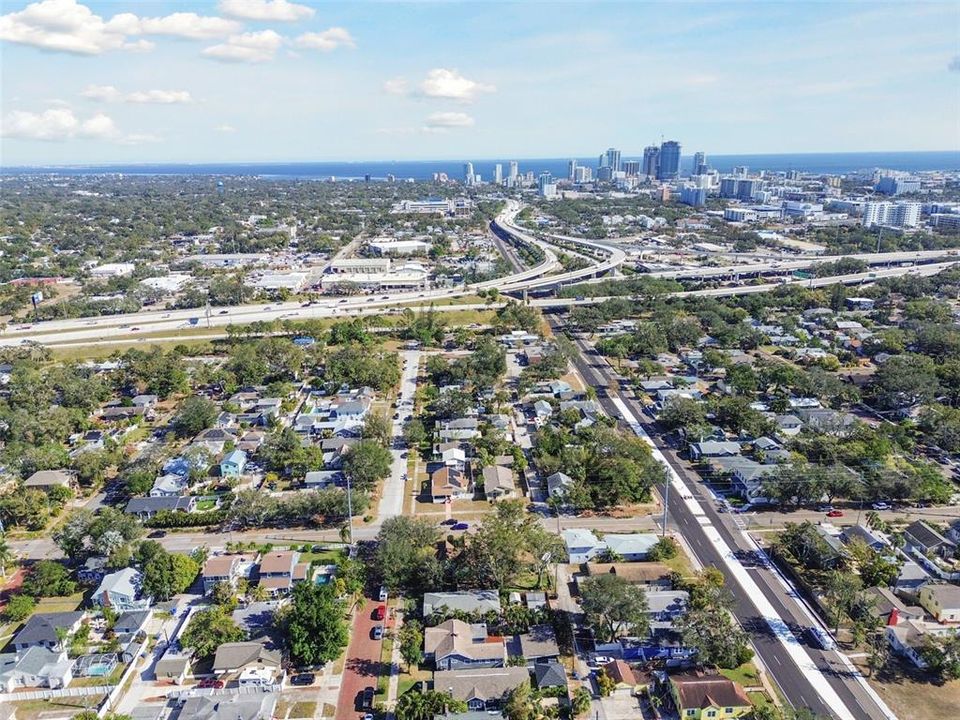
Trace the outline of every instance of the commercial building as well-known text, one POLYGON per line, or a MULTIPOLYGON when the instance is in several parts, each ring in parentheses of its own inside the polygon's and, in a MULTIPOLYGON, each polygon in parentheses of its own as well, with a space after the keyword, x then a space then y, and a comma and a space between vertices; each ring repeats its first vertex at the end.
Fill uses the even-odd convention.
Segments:
POLYGON ((422 200, 404 200, 394 205, 391 212, 395 214, 419 214, 443 216, 462 216, 470 214, 473 204, 468 198, 449 199, 433 197, 422 200))
POLYGON ((623 161, 622 166, 623 171, 626 177, 635 177, 640 174, 641 164, 640 160, 626 160, 628 161, 623 161))
POLYGON ((681 158, 681 146, 679 142, 675 141, 667 141, 661 144, 659 155, 659 162, 657 178, 661 180, 674 180, 679 178, 681 158))
POLYGON ((591 182, 593 178, 592 168, 588 166, 582 166, 578 165, 575 169, 573 180, 577 183, 584 183, 591 182))
POLYGON ((709 171, 706 163, 706 157, 704 152, 700 151, 694 154, 692 169, 692 175, 704 175, 709 171))
POLYGON ((578 167, 578 163, 576 159, 571 159, 568 163, 568 179, 572 181, 576 181, 576 176, 578 167))
POLYGON ((621 151, 615 148, 609 148, 606 152, 604 157, 601 160, 601 166, 610 168, 614 172, 620 171, 621 167, 621 151))
POLYGON ((553 179, 549 173, 542 173, 538 179, 538 192, 541 197, 548 198, 553 198, 557 196, 557 186, 553 179))
POLYGON ((876 191, 884 194, 894 196, 907 193, 919 192, 920 188, 920 183, 919 179, 907 177, 884 176, 880 178, 875 187, 876 191))
POLYGON ((466 185, 471 186, 475 183, 475 175, 473 165, 470 161, 464 164, 464 181, 466 185))
POLYGON ((495 185, 501 185, 503 181, 503 174, 502 172, 503 168, 502 164, 498 163, 494 165, 494 170, 493 181, 495 185))
POLYGON ((403 255, 426 255, 431 248, 431 244, 420 240, 410 239, 379 238, 369 242, 368 247, 373 253, 380 256, 403 255))
POLYGON ((388 258, 347 258, 333 261, 329 266, 330 272, 337 274, 344 273, 358 274, 371 273, 386 273, 390 271, 393 262, 388 258))

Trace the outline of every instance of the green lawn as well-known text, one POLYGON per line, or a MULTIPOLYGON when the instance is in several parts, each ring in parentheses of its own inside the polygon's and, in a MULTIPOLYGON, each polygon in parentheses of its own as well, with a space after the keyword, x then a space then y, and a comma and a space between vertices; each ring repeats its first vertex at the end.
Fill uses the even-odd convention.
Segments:
POLYGON ((748 662, 736 668, 732 669, 721 669, 719 672, 725 677, 736 682, 745 687, 756 686, 760 683, 759 672, 756 667, 752 662, 748 662))

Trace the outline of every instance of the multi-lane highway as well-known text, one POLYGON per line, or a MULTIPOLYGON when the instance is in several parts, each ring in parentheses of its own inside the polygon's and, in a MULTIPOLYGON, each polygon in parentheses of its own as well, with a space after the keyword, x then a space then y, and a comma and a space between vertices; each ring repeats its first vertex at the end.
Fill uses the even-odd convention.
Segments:
MULTIPOLYGON (((148 338, 167 339, 189 330, 205 329, 216 335, 213 329, 262 321, 346 318, 395 312, 398 306, 425 306, 433 302, 441 310, 485 309, 493 305, 454 305, 452 301, 493 287, 505 293, 521 293, 528 290, 543 290, 584 281, 617 269, 626 260, 626 252, 612 241, 562 238, 563 245, 577 244, 590 253, 580 256, 594 258, 590 267, 564 272, 557 256, 557 247, 517 226, 515 219, 522 206, 511 199, 493 223, 494 232, 508 236, 514 243, 536 246, 543 251, 543 260, 534 267, 523 269, 515 266, 516 272, 503 278, 464 286, 415 292, 386 292, 382 294, 344 298, 332 297, 305 304, 298 302, 263 303, 205 309, 154 310, 122 315, 49 321, 10 326, 0 337, 0 345, 15 345, 30 341, 51 345, 106 342, 115 343, 148 338)), ((923 276, 934 274, 953 264, 952 251, 921 251, 898 253, 849 255, 872 265, 897 265, 843 276, 784 281, 777 283, 712 288, 675 294, 686 295, 727 296, 768 291, 786 284, 820 287, 837 283, 854 284, 908 273, 923 276)), ((724 276, 787 272, 838 259, 834 257, 817 256, 790 260, 771 257, 765 262, 719 268, 705 267, 650 273, 651 277, 702 279, 724 276)), ((533 305, 543 307, 565 307, 604 301, 605 297, 592 297, 581 300, 547 297, 529 301, 533 305)))
MULTIPOLYGON (((733 515, 717 513, 714 499, 694 474, 686 469, 672 449, 662 443, 637 402, 630 396, 629 385, 581 339, 576 344, 581 352, 573 361, 586 382, 601 389, 598 400, 608 414, 630 427, 653 446, 656 457, 666 464, 670 475, 669 486, 659 488, 661 498, 669 497, 668 510, 671 526, 681 533, 701 564, 715 566, 723 572, 735 602, 734 613, 750 635, 759 657, 788 700, 797 707, 808 707, 818 715, 846 720, 889 720, 895 717, 846 657, 835 651, 824 651, 801 639, 806 628, 820 623, 806 609, 796 592, 774 568, 764 561, 752 539, 735 524, 733 515)), ((552 318, 555 328, 560 325, 552 318)))

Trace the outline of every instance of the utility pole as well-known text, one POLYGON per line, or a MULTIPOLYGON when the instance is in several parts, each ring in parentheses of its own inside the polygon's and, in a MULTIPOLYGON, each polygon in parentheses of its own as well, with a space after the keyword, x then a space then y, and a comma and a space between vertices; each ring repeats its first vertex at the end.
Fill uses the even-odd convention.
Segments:
POLYGON ((669 500, 669 495, 670 481, 668 478, 665 482, 664 503, 664 508, 662 526, 662 537, 666 538, 667 528, 667 523, 669 500))
POLYGON ((348 516, 349 539, 350 539, 349 545, 351 552, 354 544, 352 514, 352 497, 350 479, 349 473, 346 474, 347 490, 348 516))

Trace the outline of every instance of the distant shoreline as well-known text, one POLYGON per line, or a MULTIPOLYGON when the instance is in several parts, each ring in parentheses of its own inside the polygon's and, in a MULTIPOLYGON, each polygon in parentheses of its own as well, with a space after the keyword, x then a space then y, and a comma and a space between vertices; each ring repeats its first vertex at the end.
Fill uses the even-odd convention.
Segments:
MULTIPOLYGON (((548 172, 557 177, 566 177, 569 157, 540 158, 484 159, 476 160, 467 157, 462 160, 301 162, 132 163, 68 165, 41 165, 0 167, 0 175, 44 174, 73 176, 115 174, 147 175, 241 176, 311 179, 364 179, 366 175, 381 181, 391 174, 399 180, 431 180, 434 173, 445 173, 453 180, 463 176, 463 162, 470 161, 484 180, 492 179, 495 164, 501 164, 503 176, 507 175, 510 161, 516 159, 521 172, 548 172)), ((808 173, 852 173, 877 168, 901 171, 960 171, 960 151, 901 152, 743 154, 707 156, 707 164, 721 172, 729 172, 736 166, 746 166, 752 171, 798 171, 808 173)), ((691 168, 693 151, 685 151, 682 166, 687 174, 691 168)), ((577 163, 595 168, 598 159, 594 158, 576 158, 577 163)), ((623 159, 639 159, 633 155, 624 155, 623 159)))

